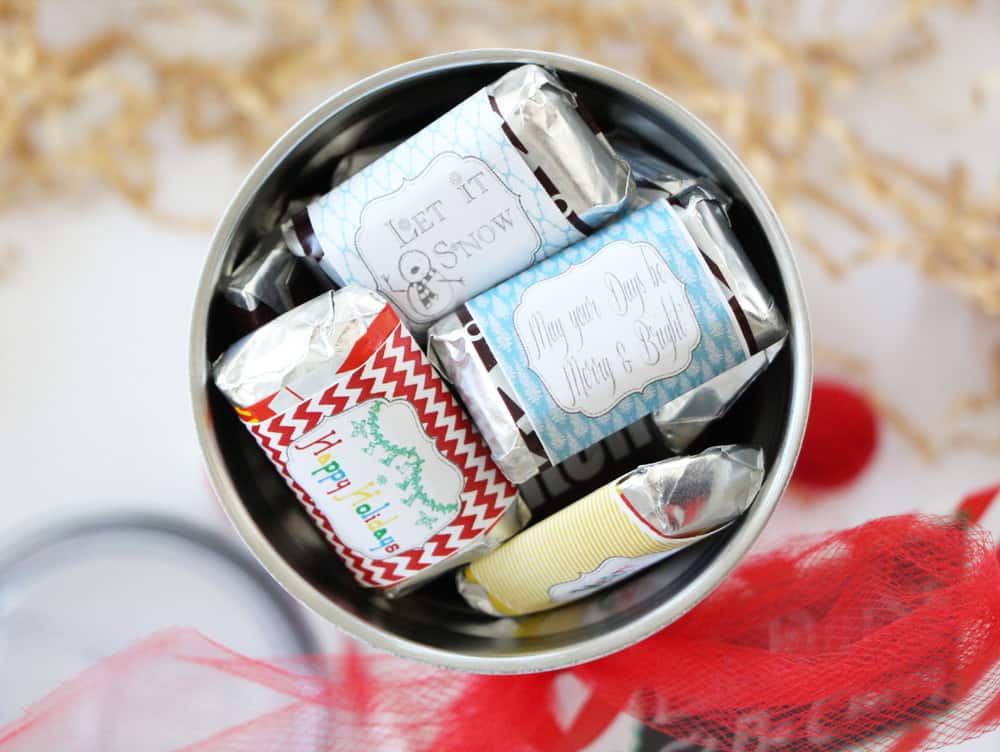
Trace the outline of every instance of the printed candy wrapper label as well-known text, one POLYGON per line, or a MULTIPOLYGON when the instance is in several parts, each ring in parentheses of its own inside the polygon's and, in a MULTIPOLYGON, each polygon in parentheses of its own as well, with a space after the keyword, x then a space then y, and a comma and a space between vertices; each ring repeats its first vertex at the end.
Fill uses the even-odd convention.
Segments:
POLYGON ((483 159, 449 152, 437 156, 418 176, 406 181, 398 190, 371 200, 362 210, 355 246, 379 287, 391 298, 410 321, 429 323, 495 282, 530 265, 543 242, 520 201, 483 159))
POLYGON ((533 425, 552 463, 560 462, 648 414, 653 410, 745 360, 749 354, 741 330, 715 277, 670 205, 660 200, 633 213, 466 303, 533 425))
POLYGON ((411 324, 420 330, 476 294, 583 237, 572 227, 502 130, 503 121, 493 109, 484 90, 479 92, 308 207, 309 217, 324 254, 320 262, 336 280, 378 289, 395 304, 411 324))
POLYGON ((271 418, 245 424, 360 584, 388 589, 456 555, 492 529, 519 495, 494 464, 481 437, 409 333, 400 324, 389 306, 390 325, 353 370, 329 375, 327 384, 271 418))
POLYGON ((636 572, 654 564, 670 555, 673 551, 653 553, 634 558, 624 557, 613 557, 605 560, 594 570, 580 574, 578 578, 568 582, 559 583, 550 587, 548 592, 550 600, 554 603, 561 603, 579 599, 628 577, 636 572))
POLYGON ((529 364, 555 403, 566 413, 579 412, 591 418, 605 414, 628 395, 639 392, 654 381, 681 373, 690 365, 693 352, 700 340, 701 332, 684 287, 654 246, 644 242, 612 241, 589 258, 554 277, 537 282, 525 290, 514 313, 514 328, 529 364))
POLYGON ((323 421, 314 429, 289 446, 286 463, 290 474, 312 498, 330 522, 343 543, 368 558, 381 560, 398 552, 419 548, 454 519, 459 512, 464 481, 460 470, 442 455, 424 431, 414 408, 405 401, 377 399, 363 403, 323 421))

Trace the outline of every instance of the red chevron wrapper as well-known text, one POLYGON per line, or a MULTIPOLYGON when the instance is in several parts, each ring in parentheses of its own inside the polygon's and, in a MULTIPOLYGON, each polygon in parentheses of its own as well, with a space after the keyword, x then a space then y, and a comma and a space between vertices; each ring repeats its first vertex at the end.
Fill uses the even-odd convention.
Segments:
POLYGON ((287 313, 232 346, 215 364, 215 379, 257 441, 360 584, 396 594, 485 553, 517 531, 527 520, 526 508, 515 489, 498 470, 478 432, 385 299, 371 291, 350 287, 319 297, 287 313))

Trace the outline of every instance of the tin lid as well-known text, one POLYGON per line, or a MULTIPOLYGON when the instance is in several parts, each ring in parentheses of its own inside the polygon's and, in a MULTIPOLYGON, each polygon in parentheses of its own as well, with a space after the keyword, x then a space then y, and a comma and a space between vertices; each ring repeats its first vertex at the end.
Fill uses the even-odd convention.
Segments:
POLYGON ((157 632, 174 627, 190 627, 240 653, 260 658, 318 653, 315 639, 304 620, 299 606, 234 544, 217 533, 168 517, 145 515, 120 515, 49 527, 36 535, 23 537, 0 553, 0 661, 5 679, 0 685, 0 725, 19 716, 28 705, 104 657, 117 652, 157 632))

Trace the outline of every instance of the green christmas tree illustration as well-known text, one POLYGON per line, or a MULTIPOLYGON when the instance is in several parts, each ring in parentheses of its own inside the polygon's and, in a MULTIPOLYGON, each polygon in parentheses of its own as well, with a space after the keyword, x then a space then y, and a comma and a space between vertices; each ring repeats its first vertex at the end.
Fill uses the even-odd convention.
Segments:
MULTIPOLYGON (((381 452, 380 464, 395 470, 403 479, 394 486, 399 490, 408 493, 400 498, 401 503, 410 508, 415 501, 440 515, 457 512, 459 503, 442 504, 428 494, 423 485, 423 469, 425 462, 415 447, 404 447, 389 440, 381 430, 380 413, 387 403, 375 400, 370 407, 367 418, 351 422, 353 438, 362 439, 368 443, 361 450, 369 455, 381 452)), ((422 511, 418 523, 433 529, 436 520, 422 511)), ((385 480, 384 476, 379 476, 380 482, 385 480)))

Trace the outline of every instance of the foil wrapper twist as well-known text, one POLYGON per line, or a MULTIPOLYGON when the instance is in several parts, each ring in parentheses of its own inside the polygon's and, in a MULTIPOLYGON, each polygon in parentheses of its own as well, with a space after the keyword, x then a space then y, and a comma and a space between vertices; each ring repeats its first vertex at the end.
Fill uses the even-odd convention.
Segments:
POLYGON ((385 299, 374 292, 351 286, 320 296, 280 316, 231 346, 214 364, 214 380, 260 446, 360 584, 396 595, 490 550, 526 524, 529 511, 516 490, 495 466, 478 432, 385 299))
POLYGON ((229 274, 224 277, 219 286, 219 290, 226 301, 238 311, 243 312, 248 328, 253 329, 266 323, 294 306, 291 288, 294 279, 300 271, 299 261, 288 253, 281 242, 268 244, 262 242, 257 245, 246 258, 229 274))
POLYGON ((617 154, 628 162, 637 189, 632 199, 631 208, 638 208, 664 196, 674 196, 696 186, 701 187, 717 201, 724 211, 728 211, 732 203, 731 199, 713 179, 696 173, 660 156, 647 147, 626 136, 619 134, 611 134, 610 141, 617 154))
POLYGON ((244 333, 252 331, 298 305, 312 298, 330 286, 326 279, 316 274, 314 265, 297 258, 288 252, 280 236, 270 234, 257 243, 243 261, 220 281, 219 292, 235 313, 236 322, 244 333))
POLYGON ((393 302, 411 330, 417 334, 473 296, 584 237, 626 208, 635 190, 628 164, 619 158, 601 132, 557 77, 536 65, 525 65, 509 72, 320 197, 282 224, 281 234, 293 254, 313 258, 336 285, 354 284, 377 289, 393 302))
MULTIPOLYGON (((290 253, 280 229, 266 233, 236 267, 223 276, 218 289, 224 299, 235 310, 240 328, 247 333, 332 287, 329 277, 319 270, 314 259, 300 257, 290 253)), ((334 140, 326 149, 322 149, 303 167, 303 178, 330 168, 330 164, 335 162, 330 179, 330 187, 335 187, 357 173, 396 146, 399 141, 371 145, 343 154, 341 145, 334 140)), ((279 225, 305 209, 316 197, 292 199, 281 211, 279 206, 272 210, 275 214, 273 223, 279 225)))
POLYGON ((694 456, 674 458, 639 467, 529 528, 457 574, 458 589, 467 602, 476 609, 497 616, 519 616, 549 609, 587 596, 620 581, 725 528, 752 504, 764 477, 763 454, 759 449, 740 446, 714 447, 694 456))
POLYGON ((432 358, 461 395, 501 467, 513 483, 520 483, 647 415, 652 415, 671 450, 681 452, 715 419, 723 414, 781 349, 788 329, 774 302, 746 258, 719 200, 703 184, 687 182, 679 194, 666 193, 584 240, 474 298, 430 328, 429 343, 432 358))
POLYGON ((358 148, 344 155, 338 160, 332 173, 330 183, 332 189, 336 187, 382 157, 400 144, 401 140, 395 140, 358 148))

